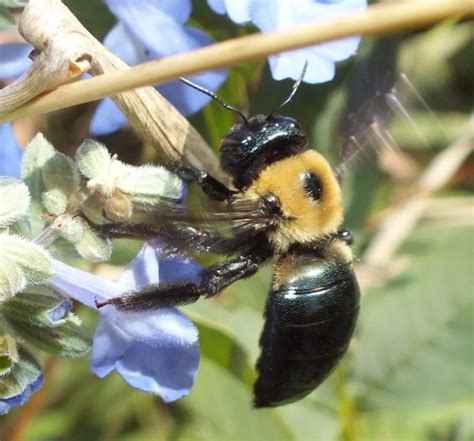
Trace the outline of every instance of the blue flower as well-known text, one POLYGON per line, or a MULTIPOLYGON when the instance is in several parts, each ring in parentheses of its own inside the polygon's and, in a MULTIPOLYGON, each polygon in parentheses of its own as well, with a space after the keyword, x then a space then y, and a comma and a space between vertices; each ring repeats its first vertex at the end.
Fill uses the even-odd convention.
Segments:
POLYGON ((9 176, 19 178, 20 176, 20 169, 23 152, 15 138, 12 123, 7 123, 3 124, 0 124, 0 176, 9 176))
MULTIPOLYGON (((127 63, 131 65, 192 50, 212 43, 211 39, 201 31, 185 24, 191 12, 191 0, 166 0, 158 2, 151 0, 103 0, 119 21, 107 35, 104 41, 104 45, 127 63)), ((211 98, 178 81, 157 87, 158 91, 174 105, 183 115, 190 115, 201 109, 211 98)), ((109 97, 100 103, 93 117, 90 130, 93 135, 101 135, 113 132, 121 127, 126 123, 126 119, 109 97)), ((216 90, 224 80, 227 72, 221 70, 188 77, 193 81, 210 90, 216 90)))
MULTIPOLYGON (((219 14, 227 13, 234 22, 239 23, 251 22, 263 32, 269 32, 278 31, 322 20, 327 20, 356 12, 365 8, 367 0, 296 0, 292 1, 282 0, 208 0, 210 7, 219 14)), ((273 77, 278 80, 286 78, 297 79, 301 74, 305 62, 308 61, 308 67, 304 79, 307 83, 319 83, 331 80, 335 73, 335 62, 343 60, 355 53, 361 37, 352 37, 268 57, 273 77)))
MULTIPOLYGON (((100 319, 95 332, 91 356, 91 369, 98 377, 104 377, 115 369, 129 384, 138 389, 158 395, 166 402, 177 400, 188 393, 193 384, 199 361, 198 333, 192 322, 173 308, 164 308, 157 310, 133 311, 121 311, 112 306, 106 306, 99 309, 100 319)), ((120 295, 127 291, 136 290, 142 286, 176 277, 195 279, 199 266, 191 262, 187 262, 177 259, 168 259, 158 264, 159 255, 155 247, 146 244, 139 254, 125 270, 117 282, 108 281, 97 276, 71 267, 59 261, 53 261, 55 276, 50 279, 49 283, 80 302, 95 309, 95 299, 102 300, 120 295)))
POLYGON ((11 397, 7 398, 0 398, 0 415, 5 415, 10 411, 12 407, 23 405, 29 398, 32 394, 42 386, 44 381, 43 374, 40 373, 31 383, 27 383, 21 392, 11 397))

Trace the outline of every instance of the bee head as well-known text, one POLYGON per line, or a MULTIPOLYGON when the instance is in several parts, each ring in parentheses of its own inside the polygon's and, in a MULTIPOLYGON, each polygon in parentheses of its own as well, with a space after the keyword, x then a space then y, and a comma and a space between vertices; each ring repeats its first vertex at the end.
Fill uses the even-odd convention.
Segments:
POLYGON ((242 123, 232 127, 223 138, 220 145, 221 163, 223 169, 233 176, 235 186, 240 189, 245 188, 252 183, 263 169, 274 162, 301 152, 307 148, 308 142, 307 137, 296 120, 290 117, 271 114, 269 115, 257 115, 242 123))
POLYGON ((309 62, 305 62, 301 75, 295 83, 289 96, 267 115, 258 115, 248 118, 238 109, 224 102, 214 93, 184 78, 180 80, 193 88, 209 96, 225 108, 238 114, 242 118, 243 123, 234 125, 227 133, 222 140, 220 146, 222 168, 232 176, 235 187, 241 190, 245 189, 257 178, 261 171, 274 162, 299 153, 306 149, 308 144, 307 136, 294 118, 277 115, 276 112, 292 100, 304 77, 309 62))

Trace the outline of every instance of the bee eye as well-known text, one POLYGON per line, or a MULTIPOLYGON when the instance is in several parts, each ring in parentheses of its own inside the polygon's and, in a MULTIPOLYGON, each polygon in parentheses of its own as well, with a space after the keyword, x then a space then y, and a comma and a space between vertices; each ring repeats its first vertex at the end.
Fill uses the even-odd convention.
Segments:
POLYGON ((318 176, 311 172, 305 172, 301 177, 303 186, 305 190, 309 197, 316 201, 320 200, 322 196, 323 190, 321 181, 318 176))

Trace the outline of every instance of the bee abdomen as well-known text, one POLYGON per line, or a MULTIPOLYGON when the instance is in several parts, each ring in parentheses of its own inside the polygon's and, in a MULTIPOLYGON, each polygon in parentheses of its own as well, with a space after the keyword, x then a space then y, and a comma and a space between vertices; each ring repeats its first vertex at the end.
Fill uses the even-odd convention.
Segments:
POLYGON ((256 407, 278 406, 296 401, 313 391, 333 370, 346 351, 355 327, 359 308, 359 288, 350 264, 332 263, 326 262, 315 271, 314 266, 300 272, 299 277, 288 282, 270 293, 267 302, 265 314, 266 321, 260 340, 262 352, 257 364, 258 378, 254 388, 254 402, 256 407))

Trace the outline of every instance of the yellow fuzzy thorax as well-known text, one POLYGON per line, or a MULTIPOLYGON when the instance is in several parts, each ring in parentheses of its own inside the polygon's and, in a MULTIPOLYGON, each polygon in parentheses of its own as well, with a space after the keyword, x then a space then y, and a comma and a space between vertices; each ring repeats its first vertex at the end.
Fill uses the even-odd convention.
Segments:
POLYGON ((243 199, 256 199, 271 193, 279 198, 283 219, 279 220, 274 231, 268 237, 278 251, 282 252, 295 242, 303 244, 314 242, 328 234, 337 231, 342 221, 343 215, 341 191, 339 185, 329 164, 322 155, 312 150, 308 150, 302 153, 280 160, 266 167, 243 195, 243 199), (309 196, 304 188, 301 178, 303 174, 311 172, 318 176, 322 185, 322 197, 316 201, 309 196))

